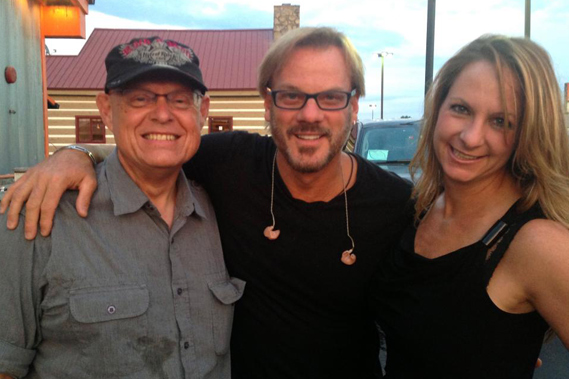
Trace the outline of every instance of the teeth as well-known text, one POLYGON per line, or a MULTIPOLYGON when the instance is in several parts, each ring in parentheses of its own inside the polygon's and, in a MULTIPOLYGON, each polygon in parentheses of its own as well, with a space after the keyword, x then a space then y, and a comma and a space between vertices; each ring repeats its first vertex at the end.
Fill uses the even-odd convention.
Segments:
POLYGON ((453 148, 452 150, 453 150, 454 155, 458 158, 466 160, 473 160, 478 159, 478 157, 464 154, 453 148))
POLYGON ((147 134, 143 136, 145 137, 144 138, 149 140, 166 141, 172 141, 177 139, 177 137, 173 135, 169 134, 147 134))
POLYGON ((298 135, 296 136, 300 139, 307 140, 315 140, 321 137, 317 135, 298 135))

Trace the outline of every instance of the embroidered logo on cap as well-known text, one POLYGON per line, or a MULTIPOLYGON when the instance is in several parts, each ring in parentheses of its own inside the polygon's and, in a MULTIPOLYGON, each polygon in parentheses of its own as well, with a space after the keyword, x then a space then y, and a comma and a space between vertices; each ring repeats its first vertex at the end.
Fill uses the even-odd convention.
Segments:
POLYGON ((120 50, 121 55, 127 59, 131 59, 140 63, 156 65, 177 66, 181 66, 189 62, 193 62, 194 54, 191 50, 181 46, 173 41, 165 41, 158 38, 153 40, 147 39, 140 39, 130 43, 121 45, 120 50))

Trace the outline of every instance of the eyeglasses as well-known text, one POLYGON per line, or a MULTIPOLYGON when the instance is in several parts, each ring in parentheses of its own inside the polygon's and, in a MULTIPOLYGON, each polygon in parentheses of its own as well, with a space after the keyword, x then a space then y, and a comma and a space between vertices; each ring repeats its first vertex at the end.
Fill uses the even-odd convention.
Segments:
POLYGON ((356 88, 349 92, 333 90, 321 92, 312 94, 308 94, 300 91, 288 90, 278 90, 274 91, 270 88, 266 88, 272 97, 275 106, 282 109, 295 110, 302 109, 310 98, 314 99, 319 108, 323 110, 340 110, 347 107, 351 98, 357 94, 356 88))
POLYGON ((111 92, 121 94, 128 105, 134 108, 144 108, 156 105, 158 97, 165 97, 167 104, 174 109, 182 110, 186 110, 193 106, 199 104, 203 95, 197 92, 181 91, 177 91, 166 94, 157 94, 153 92, 141 89, 127 89, 123 90, 115 90, 111 92))

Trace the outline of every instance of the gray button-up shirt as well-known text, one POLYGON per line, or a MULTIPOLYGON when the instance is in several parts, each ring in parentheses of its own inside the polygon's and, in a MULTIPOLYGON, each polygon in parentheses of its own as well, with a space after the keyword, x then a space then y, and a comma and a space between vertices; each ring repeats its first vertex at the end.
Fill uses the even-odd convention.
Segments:
MULTIPOLYGON (((229 342, 234 304, 242 295, 244 282, 229 277, 224 264, 214 211, 204 190, 189 184, 181 173, 177 183, 176 213, 171 231, 153 205, 122 168, 115 152, 98 167, 98 187, 87 218, 78 217, 74 208, 76 192, 66 193, 57 211, 51 236, 26 242, 23 235, 23 218, 15 232, 0 229, 0 372, 26 378, 230 378, 229 342)), ((5 216, 1 216, 0 225, 6 225, 5 216)))

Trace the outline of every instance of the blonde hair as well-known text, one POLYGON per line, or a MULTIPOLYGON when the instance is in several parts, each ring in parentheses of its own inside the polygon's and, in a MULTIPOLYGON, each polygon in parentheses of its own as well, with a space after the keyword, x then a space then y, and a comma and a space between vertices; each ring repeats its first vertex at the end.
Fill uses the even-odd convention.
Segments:
POLYGON ((516 107, 520 107, 521 119, 516 128, 516 136, 514 152, 509 162, 509 170, 522 192, 519 210, 526 210, 538 201, 547 218, 557 221, 569 229, 569 140, 563 116, 561 94, 549 55, 542 47, 528 39, 508 37, 496 35, 484 35, 465 46, 442 66, 427 95, 425 106, 424 121, 417 152, 410 165, 412 178, 422 169, 422 174, 415 187, 414 194, 416 201, 416 216, 427 210, 444 190, 442 179, 442 169, 434 154, 433 137, 441 106, 454 82, 461 72, 468 64, 479 61, 487 61, 494 65, 497 71, 505 110, 505 90, 503 77, 504 70, 510 70, 519 83, 520 89, 516 107))
POLYGON ((289 31, 273 43, 264 58, 259 68, 257 85, 259 93, 263 98, 267 93, 267 87, 270 87, 273 77, 282 67, 290 55, 295 49, 304 47, 324 49, 333 46, 338 48, 343 52, 347 66, 350 72, 350 77, 352 88, 355 88, 360 96, 365 96, 364 66, 361 59, 355 48, 348 38, 343 34, 332 28, 326 27, 303 27, 289 31))

